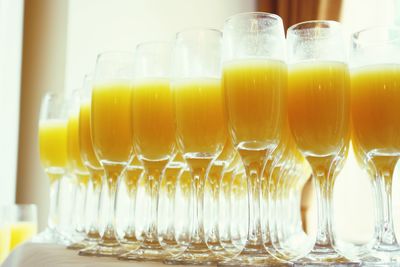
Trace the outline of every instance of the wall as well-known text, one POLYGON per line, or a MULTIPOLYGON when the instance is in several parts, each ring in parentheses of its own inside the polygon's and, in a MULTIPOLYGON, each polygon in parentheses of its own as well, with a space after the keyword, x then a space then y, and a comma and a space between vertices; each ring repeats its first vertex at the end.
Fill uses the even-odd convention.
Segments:
POLYGON ((39 225, 42 229, 46 224, 48 201, 48 181, 40 165, 39 159, 38 140, 37 134, 38 130, 38 118, 41 99, 44 93, 48 90, 63 90, 64 84, 65 64, 67 13, 68 9, 67 0, 27 0, 25 4, 23 57, 20 111, 20 129, 18 159, 17 203, 35 203, 39 205, 39 225))
POLYGON ((134 50, 137 44, 144 41, 159 40, 172 40, 176 32, 185 28, 200 26, 221 28, 225 18, 236 13, 256 10, 256 4, 254 0, 247 1, 239 0, 204 0, 200 1, 172 0, 165 1, 161 0, 117 0, 113 1, 103 0, 70 0, 69 8, 68 27, 67 62, 66 71, 66 87, 68 91, 79 87, 85 74, 93 71, 96 55, 102 51, 111 50, 134 50))
POLYGON ((0 205, 14 203, 15 197, 17 162, 18 133, 19 125, 19 109, 20 87, 22 44, 23 8, 24 4, 23 0, 0 0, 0 117, 1 125, 0 132, 0 164, 1 174, 0 179, 1 183, 0 192, 0 205))

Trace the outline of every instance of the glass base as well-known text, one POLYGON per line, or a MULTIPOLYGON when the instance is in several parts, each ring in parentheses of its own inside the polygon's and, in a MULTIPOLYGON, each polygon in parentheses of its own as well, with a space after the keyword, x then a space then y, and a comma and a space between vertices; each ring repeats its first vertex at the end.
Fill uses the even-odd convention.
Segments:
POLYGON ((400 266, 400 248, 396 246, 397 247, 391 247, 389 248, 379 247, 366 248, 362 251, 364 252, 359 255, 360 260, 363 262, 363 266, 400 266))
POLYGON ((332 248, 325 248, 321 247, 317 249, 314 248, 308 255, 301 258, 297 259, 293 261, 293 266, 333 266, 337 267, 352 266, 361 266, 361 261, 355 261, 351 260, 340 254, 332 248))
POLYGON ((279 259, 270 254, 263 246, 255 246, 251 247, 246 247, 236 256, 229 260, 218 263, 218 266, 222 267, 223 266, 260 266, 281 267, 285 267, 292 266, 292 263, 279 259))
POLYGON ((91 246, 80 250, 78 254, 80 256, 97 256, 98 251, 98 247, 97 245, 93 245, 91 246))
POLYGON ((170 265, 214 265, 223 260, 224 258, 213 253, 208 247, 206 243, 191 243, 186 249, 183 253, 176 256, 169 257, 163 261, 164 263, 170 265))
POLYGON ((127 252, 127 250, 117 242, 105 242, 100 241, 100 243, 81 250, 77 253, 81 256, 89 256, 108 257, 117 257, 122 254, 127 252))
POLYGON ((54 229, 46 228, 46 229, 34 237, 32 238, 31 242, 36 243, 41 243, 56 244, 63 245, 67 246, 71 244, 71 241, 66 237, 56 230, 54 229))
POLYGON ((227 259, 232 258, 233 255, 238 254, 231 250, 227 250, 220 242, 216 241, 217 242, 207 242, 208 248, 216 255, 222 258, 223 258, 227 259))
POLYGON ((186 247, 180 244, 174 239, 164 239, 161 241, 161 245, 165 251, 166 251, 171 255, 177 255, 181 253, 185 250, 186 247))
POLYGON ((70 250, 80 250, 86 248, 89 244, 87 242, 81 241, 83 242, 79 242, 73 243, 67 246, 66 248, 70 250))
POLYGON ((161 262, 167 257, 171 254, 164 250, 158 241, 153 241, 155 242, 145 242, 135 250, 131 251, 128 252, 123 254, 118 257, 119 260, 128 261, 146 261, 161 262))

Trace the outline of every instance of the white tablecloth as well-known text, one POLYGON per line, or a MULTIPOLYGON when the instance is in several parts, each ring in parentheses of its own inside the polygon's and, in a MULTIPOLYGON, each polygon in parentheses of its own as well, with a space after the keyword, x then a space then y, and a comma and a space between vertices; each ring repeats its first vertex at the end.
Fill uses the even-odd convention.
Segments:
POLYGON ((1 267, 68 267, 72 266, 77 267, 123 267, 132 266, 155 267, 164 267, 168 266, 161 263, 137 262, 124 262, 113 258, 95 257, 88 257, 78 256, 76 251, 66 249, 62 246, 49 244, 39 244, 27 243, 16 248, 4 262, 1 267))

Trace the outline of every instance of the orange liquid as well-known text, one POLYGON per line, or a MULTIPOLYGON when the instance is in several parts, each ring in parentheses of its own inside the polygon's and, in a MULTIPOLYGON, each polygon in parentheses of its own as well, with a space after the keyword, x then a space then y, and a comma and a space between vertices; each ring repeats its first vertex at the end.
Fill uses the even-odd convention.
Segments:
POLYGON ((80 150, 79 137, 79 115, 77 114, 73 114, 69 117, 68 124, 68 143, 68 151, 67 149, 68 161, 70 166, 73 171, 73 172, 80 173, 85 173, 87 172, 87 168, 85 167, 83 162, 81 158, 80 150))
POLYGON ((93 147, 90 124, 91 118, 91 106, 90 102, 82 104, 80 108, 79 123, 79 140, 81 156, 86 166, 91 169, 100 169, 101 165, 96 156, 93 147))
POLYGON ((352 78, 352 115, 353 133, 357 141, 357 145, 367 154, 378 155, 400 154, 400 65, 391 65, 380 65, 365 67, 352 71, 351 80, 352 78))
POLYGON ((94 149, 97 156, 103 164, 128 163, 133 153, 133 138, 131 108, 131 86, 127 83, 120 83, 94 86, 92 94, 91 119, 92 136, 94 149))
POLYGON ((41 162, 46 171, 50 168, 67 168, 67 121, 63 120, 47 120, 39 122, 39 140, 40 156, 41 162))
POLYGON ((349 138, 350 94, 349 72, 346 64, 335 62, 321 62, 319 63, 309 62, 292 65, 289 71, 288 112, 291 131, 299 149, 307 156, 315 156, 319 157, 335 155, 344 147, 349 138))
POLYGON ((252 149, 264 149, 278 142, 283 107, 287 82, 287 69, 285 64, 281 61, 261 60, 258 59, 254 60, 236 60, 231 62, 225 63, 223 71, 223 87, 228 117, 228 122, 233 138, 233 143, 243 148, 252 149))
POLYGON ((133 98, 133 122, 135 146, 139 155, 148 160, 159 160, 169 158, 173 152, 175 144, 175 124, 173 100, 173 96, 168 79, 155 79, 151 80, 146 80, 135 83, 133 98))
POLYGON ((197 154, 202 155, 199 157, 213 157, 221 151, 226 141, 226 123, 223 111, 223 102, 222 97, 221 84, 219 79, 205 79, 191 79, 178 81, 174 84, 176 113, 177 129, 180 143, 185 156, 197 154))

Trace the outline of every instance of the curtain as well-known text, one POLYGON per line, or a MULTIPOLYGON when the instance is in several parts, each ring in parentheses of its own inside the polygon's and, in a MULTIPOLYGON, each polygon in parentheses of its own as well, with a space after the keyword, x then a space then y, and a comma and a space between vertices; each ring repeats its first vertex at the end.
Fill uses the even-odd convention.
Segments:
POLYGON ((340 19, 342 3, 342 0, 258 0, 257 7, 259 11, 267 12, 277 14, 282 17, 285 27, 285 31, 289 27, 295 24, 303 21, 312 20, 334 20, 339 21, 340 19))

